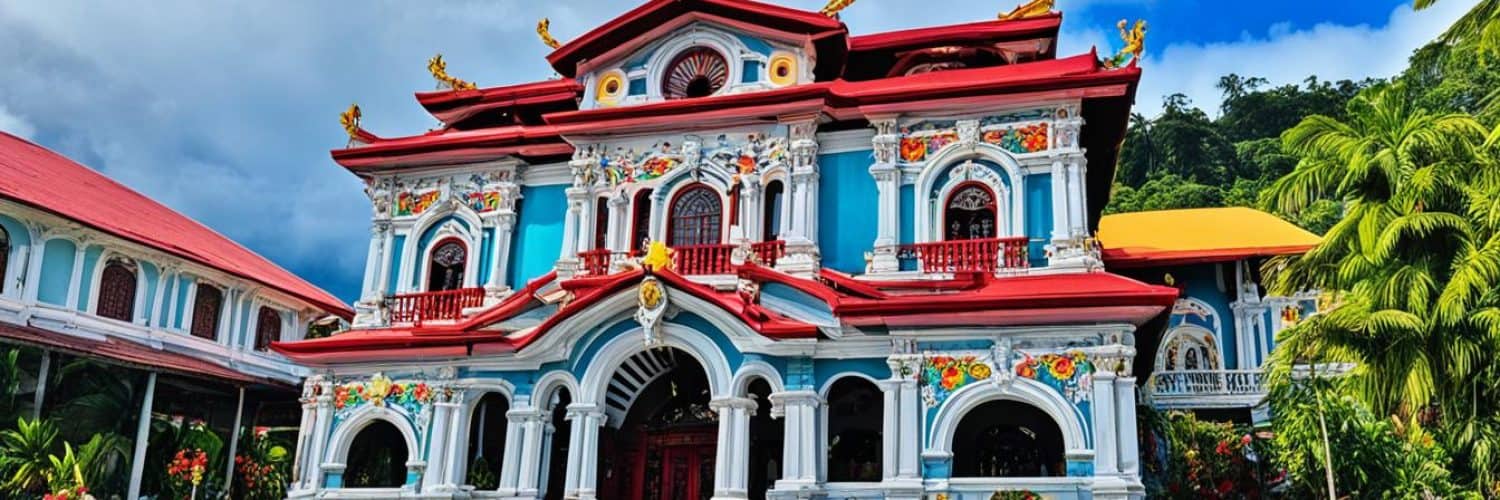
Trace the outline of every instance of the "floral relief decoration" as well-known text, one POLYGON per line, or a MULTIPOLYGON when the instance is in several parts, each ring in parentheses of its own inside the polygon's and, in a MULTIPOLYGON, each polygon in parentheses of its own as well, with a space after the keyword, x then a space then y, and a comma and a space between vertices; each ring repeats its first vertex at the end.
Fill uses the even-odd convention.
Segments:
POLYGON ((1067 353, 1055 354, 1049 353, 1034 357, 1028 354, 1015 367, 1017 377, 1035 380, 1048 385, 1059 391, 1062 395, 1074 404, 1091 401, 1091 385, 1094 368, 1093 364, 1083 352, 1074 351, 1067 353))
POLYGON ((433 401, 435 394, 433 389, 424 382, 395 382, 378 372, 366 381, 353 381, 335 386, 333 403, 336 410, 343 411, 352 410, 366 404, 381 406, 393 405, 401 407, 411 414, 419 413, 425 406, 433 401))
POLYGON ((395 187, 396 191, 394 216, 398 217, 419 216, 443 200, 445 191, 457 201, 479 213, 493 212, 501 209, 504 198, 500 184, 509 180, 508 174, 496 172, 488 175, 476 174, 464 177, 420 179, 414 182, 397 181, 395 187))
POLYGON ((924 357, 922 367, 917 376, 921 386, 924 403, 930 407, 939 405, 956 391, 974 382, 988 380, 994 374, 990 364, 974 355, 951 356, 947 355, 924 357))
MULTIPOLYGON (((987 117, 979 120, 979 141, 1000 147, 1012 153, 1019 154, 1037 153, 1049 149, 1049 121, 1067 114, 1051 110, 1033 110, 1004 115, 987 117)), ((915 163, 923 161, 962 139, 958 120, 937 120, 919 122, 902 127, 899 153, 902 160, 908 163, 915 163)))

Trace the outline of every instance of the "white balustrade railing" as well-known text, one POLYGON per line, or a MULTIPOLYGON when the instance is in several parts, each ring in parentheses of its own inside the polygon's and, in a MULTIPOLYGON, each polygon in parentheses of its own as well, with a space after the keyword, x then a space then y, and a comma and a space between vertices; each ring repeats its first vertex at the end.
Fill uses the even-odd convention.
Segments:
POLYGON ((1258 396, 1266 393, 1265 376, 1260 369, 1248 370, 1191 370, 1158 372, 1152 375, 1147 387, 1153 397, 1170 396, 1202 396, 1213 395, 1236 396, 1258 396))

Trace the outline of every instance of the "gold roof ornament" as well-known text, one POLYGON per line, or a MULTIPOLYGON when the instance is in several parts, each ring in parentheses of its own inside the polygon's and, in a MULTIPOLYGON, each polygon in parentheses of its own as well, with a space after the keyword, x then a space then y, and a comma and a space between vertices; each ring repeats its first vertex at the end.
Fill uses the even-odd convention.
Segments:
POLYGON ((351 104, 348 109, 340 114, 340 124, 349 136, 349 144, 364 143, 363 130, 359 127, 362 116, 361 108, 356 104, 351 104))
POLYGON ((1027 2, 1019 5, 1008 13, 1002 13, 999 17, 1000 20, 1021 20, 1050 14, 1054 10, 1055 0, 1031 0, 1027 2))
POLYGON ((1122 19, 1116 24, 1124 45, 1116 54, 1104 61, 1104 65, 1109 68, 1120 68, 1137 65, 1143 54, 1147 25, 1145 19, 1137 20, 1133 27, 1127 30, 1128 20, 1122 19))
POLYGON ((550 33, 550 19, 544 17, 538 22, 536 30, 538 35, 543 43, 550 48, 557 49, 561 46, 561 43, 554 38, 550 33))
POLYGON ((831 18, 837 18, 841 11, 854 4, 856 0, 829 0, 827 4, 819 11, 821 14, 831 18))
POLYGON ((453 90, 472 90, 477 88, 476 84, 450 76, 446 70, 446 62, 441 54, 437 54, 428 60, 428 69, 432 76, 438 83, 439 89, 447 88, 453 90))
POLYGON ((655 272, 665 269, 670 269, 673 264, 672 251, 663 243, 659 241, 653 241, 649 243, 647 251, 640 264, 649 272, 655 272))

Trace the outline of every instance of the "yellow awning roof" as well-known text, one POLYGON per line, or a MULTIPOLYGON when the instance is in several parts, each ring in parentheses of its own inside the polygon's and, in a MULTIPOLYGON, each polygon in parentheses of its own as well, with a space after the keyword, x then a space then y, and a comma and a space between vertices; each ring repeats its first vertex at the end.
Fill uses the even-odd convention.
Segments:
POLYGON ((1278 217, 1258 210, 1240 207, 1152 211, 1109 215, 1101 218, 1098 234, 1106 263, 1113 267, 1134 267, 1231 261, 1254 257, 1303 253, 1320 243, 1320 237, 1278 217))

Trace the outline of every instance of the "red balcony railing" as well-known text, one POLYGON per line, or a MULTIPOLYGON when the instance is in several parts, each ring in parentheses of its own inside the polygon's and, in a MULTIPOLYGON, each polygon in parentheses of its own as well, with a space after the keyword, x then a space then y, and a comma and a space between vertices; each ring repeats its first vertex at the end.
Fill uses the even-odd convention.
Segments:
POLYGON ((928 273, 983 272, 991 273, 1003 269, 1023 269, 1029 267, 1028 254, 1028 239, 1024 237, 961 240, 905 245, 901 248, 900 257, 904 259, 915 259, 921 272, 928 273))
POLYGON ((675 268, 678 273, 684 275, 703 275, 730 274, 732 271, 730 261, 735 245, 707 245, 685 246, 673 248, 675 255, 675 268))
POLYGON ((752 251, 756 257, 759 264, 767 266, 772 266, 776 264, 778 260, 786 255, 786 241, 772 241, 752 244, 752 251))
POLYGON ((579 256, 581 270, 586 274, 598 276, 609 274, 611 270, 611 265, 614 259, 614 252, 607 249, 599 249, 580 253, 579 256))
POLYGON ((456 290, 395 295, 386 300, 391 323, 410 323, 419 324, 425 321, 440 320, 455 320, 461 318, 465 309, 483 306, 486 291, 482 288, 467 288, 456 290))

